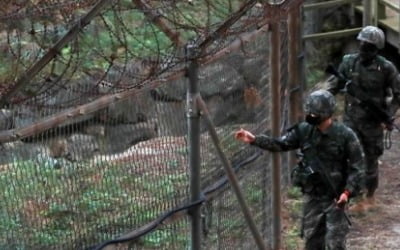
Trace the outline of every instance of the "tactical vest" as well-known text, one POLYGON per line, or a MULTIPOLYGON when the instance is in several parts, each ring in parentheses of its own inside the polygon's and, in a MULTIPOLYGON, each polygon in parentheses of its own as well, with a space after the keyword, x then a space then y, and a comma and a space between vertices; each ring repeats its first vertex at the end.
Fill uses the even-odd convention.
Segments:
MULTIPOLYGON (((299 159, 298 164, 293 169, 291 173, 291 179, 294 186, 300 187, 302 192, 311 196, 326 197, 335 197, 338 190, 336 189, 338 183, 333 182, 331 175, 320 160, 317 151, 318 146, 313 140, 313 134, 316 128, 310 127, 305 131, 300 132, 299 128, 296 126, 294 128, 300 136, 301 145, 300 152, 298 155, 299 159)), ((343 180, 343 175, 339 177, 343 180)))
POLYGON ((387 70, 385 65, 386 59, 381 56, 377 55, 375 62, 370 65, 366 67, 362 65, 359 61, 359 54, 349 54, 344 56, 343 61, 343 72, 348 78, 352 80, 352 84, 354 84, 354 90, 364 94, 380 108, 386 108, 385 98, 390 90, 390 86, 387 86, 388 82, 386 78, 387 73, 385 71, 387 70))

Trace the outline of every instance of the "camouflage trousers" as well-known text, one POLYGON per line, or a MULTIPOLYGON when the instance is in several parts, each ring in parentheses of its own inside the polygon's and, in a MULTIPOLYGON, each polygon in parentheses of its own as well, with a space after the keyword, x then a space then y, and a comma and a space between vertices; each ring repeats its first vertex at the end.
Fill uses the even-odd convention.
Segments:
POLYGON ((365 173, 366 177, 364 185, 367 192, 367 196, 372 196, 378 187, 379 183, 379 174, 378 161, 379 157, 383 154, 384 149, 383 144, 383 129, 380 124, 374 123, 368 123, 364 121, 353 122, 345 121, 346 125, 347 125, 355 131, 363 147, 365 155, 366 170, 365 173))
POLYGON ((305 242, 305 250, 339 250, 346 249, 346 236, 349 231, 349 225, 345 217, 344 210, 336 207, 333 203, 333 200, 325 200, 314 198, 309 196, 305 196, 302 226, 302 235, 305 242))

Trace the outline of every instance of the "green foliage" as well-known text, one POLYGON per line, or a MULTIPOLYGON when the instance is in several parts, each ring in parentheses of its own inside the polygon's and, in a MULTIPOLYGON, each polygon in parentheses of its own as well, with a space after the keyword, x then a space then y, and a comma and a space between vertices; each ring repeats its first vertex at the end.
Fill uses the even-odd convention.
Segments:
MULTIPOLYGON (((134 171, 135 166, 101 164, 97 165, 89 164, 64 165, 57 169, 46 159, 36 159, 31 161, 17 162, 9 166, 8 170, 0 172, 0 187, 3 191, 0 196, 0 218, 2 222, 0 228, 0 246, 8 246, 10 240, 17 243, 19 238, 24 238, 23 244, 40 246, 44 248, 64 245, 67 249, 69 244, 73 244, 72 240, 78 235, 87 238, 93 238, 98 242, 114 237, 104 232, 101 228, 119 228, 120 233, 135 226, 128 222, 134 220, 134 225, 142 225, 159 216, 165 209, 165 205, 157 207, 157 203, 162 204, 177 198, 177 192, 187 184, 186 174, 162 174, 148 173, 144 175, 127 174, 128 171, 134 171), (70 242, 63 242, 68 238, 70 242)), ((157 233, 146 239, 146 244, 153 245, 164 243, 169 234, 165 231, 157 233)), ((30 249, 19 244, 19 249, 30 249)))
POLYGON ((299 236, 300 236, 300 231, 301 221, 303 206, 303 201, 302 199, 303 195, 298 187, 291 187, 287 189, 284 209, 287 211, 288 217, 285 222, 287 225, 286 229, 283 235, 283 241, 286 249, 301 249, 302 241, 299 236))
POLYGON ((297 215, 301 214, 303 201, 303 196, 304 196, 301 191, 300 188, 296 187, 291 187, 287 189, 286 194, 287 199, 289 202, 289 212, 292 214, 297 214, 297 215))
POLYGON ((306 84, 308 88, 311 88, 316 84, 322 80, 323 80, 326 75, 326 74, 322 69, 315 67, 316 68, 310 67, 310 69, 308 72, 306 79, 306 84))
POLYGON ((299 187, 295 187, 293 186, 287 189, 287 195, 289 199, 300 199, 302 196, 301 189, 299 187))
POLYGON ((284 236, 284 239, 285 249, 301 249, 299 241, 300 230, 298 226, 292 226, 284 236))
POLYGON ((167 225, 148 234, 140 238, 140 243, 143 247, 141 248, 152 249, 176 249, 177 246, 179 246, 179 249, 186 249, 190 242, 189 232, 186 231, 188 226, 185 220, 181 220, 175 222, 173 226, 169 226, 167 225), (179 228, 182 228, 181 233, 177 234, 177 230, 179 233, 179 228))

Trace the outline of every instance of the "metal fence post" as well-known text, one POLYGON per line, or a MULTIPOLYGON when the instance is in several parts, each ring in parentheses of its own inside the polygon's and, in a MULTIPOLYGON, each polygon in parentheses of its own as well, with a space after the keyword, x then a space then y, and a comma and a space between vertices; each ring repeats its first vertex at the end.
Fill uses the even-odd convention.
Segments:
POLYGON ((227 176, 230 183, 235 194, 243 214, 251 232, 257 245, 260 250, 266 250, 267 248, 265 245, 261 235, 255 223, 250 210, 246 203, 246 201, 242 192, 240 186, 230 162, 226 156, 223 151, 216 131, 212 121, 205 103, 199 94, 197 98, 197 103, 202 113, 201 113, 215 147, 223 165, 227 176))
MULTIPOLYGON (((199 94, 198 79, 198 64, 195 58, 193 59, 196 52, 196 47, 191 45, 187 45, 186 50, 187 56, 190 61, 187 71, 187 75, 189 82, 187 92, 187 112, 188 132, 189 158, 190 180, 190 196, 191 202, 199 200, 201 195, 200 178, 200 116, 199 109, 196 103, 196 98, 199 94)), ((201 249, 201 206, 197 206, 190 209, 189 214, 191 218, 191 249, 196 250, 201 249)))
MULTIPOLYGON (((281 51, 280 44, 280 28, 279 30, 280 23, 276 19, 275 22, 271 23, 271 34, 270 39, 272 48, 270 54, 270 60, 271 74, 270 79, 271 89, 272 111, 271 124, 272 136, 276 137, 280 135, 280 86, 280 55, 281 51)), ((280 218, 281 214, 281 190, 280 171, 281 165, 280 163, 281 159, 279 153, 272 153, 272 216, 273 220, 272 227, 272 249, 276 250, 281 249, 281 222, 280 218)))

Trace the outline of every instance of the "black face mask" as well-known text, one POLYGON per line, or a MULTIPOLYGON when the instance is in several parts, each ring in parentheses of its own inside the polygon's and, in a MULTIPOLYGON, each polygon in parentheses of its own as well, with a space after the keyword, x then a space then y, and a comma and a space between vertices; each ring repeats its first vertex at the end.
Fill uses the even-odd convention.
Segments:
POLYGON ((378 52, 378 51, 377 47, 374 44, 363 42, 360 45, 359 50, 360 58, 362 63, 364 64, 368 64, 372 62, 372 61, 376 56, 378 52))
POLYGON ((306 122, 312 125, 318 125, 322 123, 323 121, 323 120, 320 116, 316 116, 309 114, 307 114, 305 118, 306 122))

